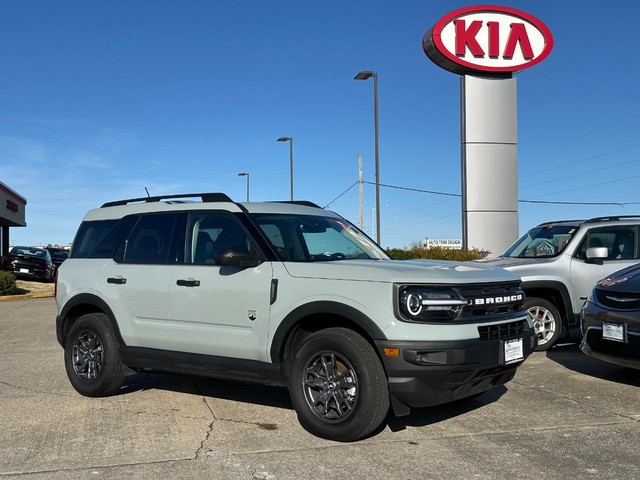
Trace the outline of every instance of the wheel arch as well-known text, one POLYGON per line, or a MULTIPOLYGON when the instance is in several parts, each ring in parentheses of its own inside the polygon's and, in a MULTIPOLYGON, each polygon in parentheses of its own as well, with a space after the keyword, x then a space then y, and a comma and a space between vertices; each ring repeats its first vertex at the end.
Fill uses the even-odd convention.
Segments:
POLYGON ((58 317, 61 321, 59 328, 59 341, 63 346, 66 337, 75 321, 83 315, 91 313, 102 313, 106 315, 110 323, 118 342, 122 346, 126 345, 119 330, 117 322, 112 310, 104 300, 95 294, 83 293, 72 298, 66 303, 58 317))
POLYGON ((344 327, 356 331, 362 336, 375 348, 374 340, 386 340, 386 336, 374 321, 365 314, 353 307, 338 302, 326 301, 317 301, 298 307, 287 315, 277 328, 271 345, 270 354, 272 362, 284 364, 285 360, 290 357, 293 345, 312 333, 325 328, 338 327, 344 327))
POLYGON ((561 282, 555 281, 531 281, 522 283, 521 287, 527 297, 538 297, 543 298, 553 303, 558 309, 560 313, 564 327, 568 329, 570 319, 573 314, 573 308, 570 294, 566 285, 561 282))

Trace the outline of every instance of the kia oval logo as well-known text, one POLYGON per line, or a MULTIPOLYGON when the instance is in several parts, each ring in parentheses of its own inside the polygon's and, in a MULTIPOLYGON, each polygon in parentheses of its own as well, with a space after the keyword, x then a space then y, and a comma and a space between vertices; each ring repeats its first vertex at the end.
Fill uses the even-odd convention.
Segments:
POLYGON ((460 74, 484 72, 502 74, 509 74, 537 64, 549 55, 553 46, 553 38, 549 29, 538 19, 524 12, 507 7, 493 6, 476 6, 463 8, 450 13, 437 22, 423 37, 423 48, 427 56, 435 63, 445 69, 460 74))

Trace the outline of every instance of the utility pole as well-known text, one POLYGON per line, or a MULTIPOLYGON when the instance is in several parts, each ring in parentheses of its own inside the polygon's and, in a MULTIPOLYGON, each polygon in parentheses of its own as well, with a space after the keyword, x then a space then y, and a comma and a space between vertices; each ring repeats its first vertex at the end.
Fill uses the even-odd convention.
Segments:
POLYGON ((363 155, 359 153, 358 158, 358 168, 359 176, 358 174, 359 184, 359 226, 362 231, 364 231, 364 220, 363 197, 363 155))

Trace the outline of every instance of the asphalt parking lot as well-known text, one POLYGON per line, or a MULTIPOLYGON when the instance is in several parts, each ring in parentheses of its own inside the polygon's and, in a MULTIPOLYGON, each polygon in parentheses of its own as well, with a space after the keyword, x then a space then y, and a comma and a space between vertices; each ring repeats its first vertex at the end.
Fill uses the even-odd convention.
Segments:
POLYGON ((64 369, 62 350, 55 340, 55 304, 53 298, 0 301, 0 478, 67 479, 71 478, 210 479, 430 479, 457 478, 482 479, 558 479, 562 478, 617 479, 638 479, 640 463, 640 372, 596 361, 581 354, 575 343, 560 344, 547 353, 536 352, 520 369, 514 381, 474 399, 434 408, 414 410, 410 417, 390 418, 383 430, 366 440, 348 445, 319 439, 305 432, 298 423, 286 390, 282 389, 188 377, 137 374, 130 377, 122 395, 94 400, 79 396, 69 384, 64 369))

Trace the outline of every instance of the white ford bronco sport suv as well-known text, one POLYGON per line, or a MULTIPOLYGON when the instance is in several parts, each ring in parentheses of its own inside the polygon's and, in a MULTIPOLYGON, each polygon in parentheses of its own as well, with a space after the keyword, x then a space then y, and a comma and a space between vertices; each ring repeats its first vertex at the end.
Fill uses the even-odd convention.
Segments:
POLYGON ((537 350, 547 350, 565 333, 569 333, 569 328, 578 326, 581 308, 597 282, 612 273, 640 262, 638 246, 640 216, 595 217, 588 220, 555 221, 543 223, 531 229, 496 259, 484 260, 480 262, 504 267, 521 277, 523 289, 526 295, 525 307, 532 319, 538 339, 537 350))
POLYGON ((57 279, 57 339, 64 349, 65 367, 72 386, 84 396, 106 396, 120 391, 130 371, 161 371, 258 382, 287 387, 302 426, 315 435, 341 441, 351 441, 369 435, 382 424, 390 405, 396 415, 408 415, 411 407, 425 407, 476 395, 512 379, 519 364, 532 352, 536 339, 523 306, 519 277, 498 267, 447 262, 392 261, 382 249, 342 217, 306 202, 236 203, 222 193, 175 195, 116 201, 88 212, 77 232, 69 259, 61 265, 57 279))

